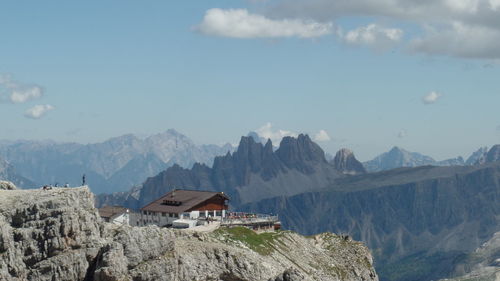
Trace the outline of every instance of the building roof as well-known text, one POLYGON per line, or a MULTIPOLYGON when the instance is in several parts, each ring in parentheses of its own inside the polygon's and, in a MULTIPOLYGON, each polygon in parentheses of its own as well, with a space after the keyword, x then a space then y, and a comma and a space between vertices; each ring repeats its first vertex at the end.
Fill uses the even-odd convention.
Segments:
POLYGON ((98 209, 100 216, 104 218, 110 218, 114 216, 119 214, 126 213, 128 209, 120 206, 105 206, 103 207, 98 209))
POLYGON ((227 200, 230 199, 222 192, 200 191, 192 190, 173 190, 145 206, 140 210, 145 211, 161 212, 172 213, 181 213, 186 212, 207 200, 212 198, 216 196, 221 196, 227 200))

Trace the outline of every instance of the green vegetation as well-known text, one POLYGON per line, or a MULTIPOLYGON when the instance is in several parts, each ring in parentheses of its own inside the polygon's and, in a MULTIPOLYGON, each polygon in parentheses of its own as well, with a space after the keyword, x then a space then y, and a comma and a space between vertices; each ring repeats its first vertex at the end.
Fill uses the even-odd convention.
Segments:
POLYGON ((226 228, 222 227, 224 228, 220 228, 214 232, 217 236, 222 237, 228 240, 236 241, 240 242, 244 244, 249 248, 258 253, 262 255, 269 255, 276 249, 275 242, 279 242, 278 238, 282 236, 283 232, 280 231, 276 232, 271 232, 263 233, 259 234, 250 229, 244 227, 240 227, 226 228))
POLYGON ((427 255, 420 253, 405 258, 397 262, 385 265, 377 271, 381 280, 398 281, 425 280, 434 280, 439 279, 451 273, 447 271, 455 264, 463 259, 463 255, 456 253, 437 253, 433 255, 427 255))

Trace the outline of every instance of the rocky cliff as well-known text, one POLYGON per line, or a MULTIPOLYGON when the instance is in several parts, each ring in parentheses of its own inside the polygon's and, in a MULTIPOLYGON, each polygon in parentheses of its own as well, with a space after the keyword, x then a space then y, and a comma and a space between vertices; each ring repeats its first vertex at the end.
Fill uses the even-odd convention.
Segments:
POLYGON ((456 281, 496 281, 500 280, 500 232, 496 232, 492 238, 483 244, 477 249, 459 261, 455 268, 454 274, 456 277, 449 279, 441 280, 456 281))
POLYGON ((240 209, 279 214, 282 222, 287 228, 306 234, 328 231, 348 234, 367 244, 374 254, 377 270, 383 280, 420 280, 424 281, 453 276, 457 263, 491 238, 495 233, 500 231, 500 162, 472 167, 437 167, 427 166, 415 168, 404 168, 378 173, 355 176, 337 179, 334 184, 321 191, 310 192, 288 197, 277 197, 239 207, 240 209))
POLYGON ((309 237, 305 237, 288 231, 259 234, 243 228, 221 229, 208 233, 200 233, 189 231, 175 231, 163 228, 118 226, 102 222, 93 205, 93 196, 89 189, 85 188, 42 190, 0 190, 0 280, 107 280, 195 280, 250 281, 258 280, 281 281, 315 280, 372 281, 378 280, 372 265, 372 259, 366 247, 346 237, 326 233, 309 237))

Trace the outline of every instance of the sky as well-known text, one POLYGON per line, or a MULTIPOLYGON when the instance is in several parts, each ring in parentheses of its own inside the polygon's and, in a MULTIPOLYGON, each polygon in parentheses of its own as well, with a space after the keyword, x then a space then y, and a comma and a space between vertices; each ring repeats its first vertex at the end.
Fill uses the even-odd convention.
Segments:
POLYGON ((308 134, 330 154, 343 147, 351 148, 360 160, 368 160, 396 145, 411 151, 427 154, 439 160, 459 156, 468 156, 480 147, 500 143, 500 47, 500 0, 322 0, 136 1, 129 0, 111 1, 0 1, 0 139, 50 139, 83 143, 96 142, 127 133, 148 135, 174 128, 200 144, 238 143, 240 136, 254 130, 277 141, 284 135, 308 134))

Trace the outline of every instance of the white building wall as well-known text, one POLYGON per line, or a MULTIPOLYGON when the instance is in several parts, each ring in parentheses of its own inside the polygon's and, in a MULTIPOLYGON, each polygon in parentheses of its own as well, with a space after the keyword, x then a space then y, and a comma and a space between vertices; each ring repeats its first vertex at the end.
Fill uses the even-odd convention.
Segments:
POLYGON ((118 214, 112 217, 110 220, 111 223, 119 225, 125 225, 123 224, 129 225, 130 220, 129 219, 129 213, 120 213, 122 214, 118 214))
POLYGON ((200 218, 202 219, 207 217, 218 218, 225 217, 227 211, 223 210, 223 211, 208 210, 206 211, 193 211, 185 213, 179 214, 173 214, 158 212, 146 212, 142 211, 137 215, 137 219, 133 223, 132 225, 146 226, 149 225, 156 225, 161 227, 166 226, 171 226, 175 220, 181 219, 196 220, 200 218), (219 212, 219 214, 216 213, 219 212))

